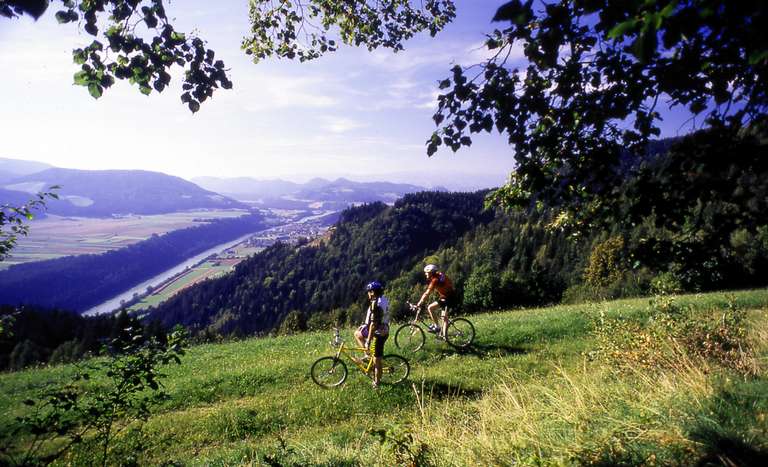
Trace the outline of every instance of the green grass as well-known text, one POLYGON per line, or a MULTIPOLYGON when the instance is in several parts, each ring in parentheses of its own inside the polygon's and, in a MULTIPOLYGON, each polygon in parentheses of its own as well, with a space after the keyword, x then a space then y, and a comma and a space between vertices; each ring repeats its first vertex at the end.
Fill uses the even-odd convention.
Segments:
POLYGON ((129 311, 139 311, 158 305, 171 297, 180 291, 196 282, 206 278, 212 278, 230 271, 232 269, 231 265, 227 264, 214 265, 215 261, 207 261, 188 270, 183 274, 175 278, 172 282, 157 290, 129 308, 129 311))
MULTIPOLYGON (((165 388, 170 396, 141 429, 126 429, 115 446, 115 456, 124 451, 133 451, 141 465, 155 465, 172 460, 187 465, 218 465, 263 464, 272 459, 286 465, 396 465, 415 460, 438 465, 645 464, 688 465, 720 456, 744 464, 768 457, 768 378, 766 374, 768 289, 748 291, 681 296, 677 301, 705 312, 724 308, 730 295, 741 307, 751 310, 752 337, 763 367, 758 375, 746 378, 710 363, 681 359, 673 370, 616 372, 602 361, 586 358, 596 345, 591 324, 599 314, 640 320, 648 314, 648 298, 471 315, 477 331, 476 345, 470 352, 459 352, 430 339, 425 351, 411 357, 412 372, 408 384, 372 390, 368 379, 350 365, 350 376, 343 387, 326 391, 313 384, 307 371, 314 360, 329 353, 330 331, 191 347, 180 366, 166 367, 165 388), (388 441, 381 443, 374 430, 387 430, 388 441)), ((10 426, 14 418, 28 410, 21 402, 51 384, 70 379, 75 367, 60 366, 0 375, 0 426, 10 426)), ((76 451, 66 462, 76 463, 89 453, 76 451)), ((352 342, 351 328, 342 335, 352 342)), ((396 350, 390 341, 386 351, 396 350)), ((89 383, 98 388, 98 378, 89 383)))

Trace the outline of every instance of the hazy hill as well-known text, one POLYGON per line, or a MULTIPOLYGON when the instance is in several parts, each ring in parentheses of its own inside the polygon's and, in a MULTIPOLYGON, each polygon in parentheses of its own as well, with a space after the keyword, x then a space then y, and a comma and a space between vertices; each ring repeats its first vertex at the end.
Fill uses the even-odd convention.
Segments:
MULTIPOLYGON (((0 183, 3 183, 14 178, 42 171, 53 167, 51 165, 39 162, 6 158, 0 158, 0 183)), ((0 199, 4 200, 4 197, 0 199)))
POLYGON ((258 201, 268 207, 298 207, 321 203, 327 208, 342 208, 352 204, 380 201, 391 203, 408 193, 423 191, 424 187, 408 184, 375 181, 371 182, 357 182, 342 178, 331 181, 323 178, 314 178, 304 183, 296 183, 279 179, 269 180, 259 180, 247 177, 233 178, 198 177, 191 180, 205 189, 221 193, 241 201, 258 201))
POLYGON ((341 202, 345 201, 360 202, 371 202, 380 201, 391 203, 408 193, 424 191, 424 187, 408 184, 399 184, 388 182, 356 182, 343 178, 339 178, 334 181, 325 183, 317 183, 316 179, 311 182, 296 194, 297 198, 325 201, 332 201, 341 202))
POLYGON ((7 181, 1 188, 32 194, 54 185, 62 186, 58 191, 60 201, 48 201, 48 212, 61 215, 96 217, 104 217, 116 214, 154 214, 192 209, 208 208, 212 209, 235 208, 245 208, 243 204, 220 194, 205 190, 190 182, 177 177, 155 172, 131 170, 105 170, 91 171, 57 168, 52 168, 7 181))
POLYGON ((197 177, 192 179, 192 182, 206 189, 229 196, 242 201, 254 201, 260 199, 278 197, 296 192, 303 188, 301 184, 278 179, 270 180, 258 180, 248 177, 227 178, 207 177, 197 177))
POLYGON ((26 203, 31 200, 34 196, 28 193, 0 188, 0 205, 5 204, 9 204, 13 206, 19 206, 26 203))

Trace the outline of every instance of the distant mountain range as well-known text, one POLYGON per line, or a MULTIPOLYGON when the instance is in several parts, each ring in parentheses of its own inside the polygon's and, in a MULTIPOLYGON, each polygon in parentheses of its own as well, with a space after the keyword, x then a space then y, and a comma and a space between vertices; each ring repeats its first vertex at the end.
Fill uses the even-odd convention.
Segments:
MULTIPOLYGON (((284 180, 259 180, 247 177, 231 178, 199 177, 189 181, 162 173, 137 170, 82 170, 58 168, 39 162, 0 158, 0 203, 21 204, 31 199, 33 195, 54 185, 62 187, 56 191, 60 199, 47 201, 47 213, 68 216, 103 217, 126 214, 155 214, 195 209, 214 209, 247 208, 249 203, 264 208, 339 211, 349 206, 379 201, 391 204, 406 194, 427 190, 424 186, 379 181, 359 182, 343 178, 332 180, 316 178, 302 184, 284 180)), ((439 187, 433 191, 443 191, 439 187)))
MULTIPOLYGON (((36 193, 57 185, 61 187, 57 192, 60 200, 50 200, 46 203, 48 213, 67 216, 106 217, 123 214, 155 214, 194 209, 217 209, 248 208, 244 204, 214 192, 203 189, 193 183, 177 177, 155 172, 132 170, 102 170, 92 171, 57 168, 44 168, 44 170, 4 179, 0 187, 0 202, 16 204, 28 200, 36 193)), ((20 165, 8 163, 9 159, 2 159, 3 166, 14 167, 18 172, 20 165)), ((28 165, 29 170, 35 165, 28 165)))
POLYGON ((380 201, 391 203, 408 193, 424 191, 425 187, 409 184, 385 182, 357 182, 343 178, 332 180, 315 178, 305 183, 298 183, 282 180, 260 180, 244 177, 232 178, 198 177, 191 180, 206 189, 221 193, 241 201, 254 202, 270 207, 300 207, 308 204, 318 208, 342 208, 348 205, 380 201))

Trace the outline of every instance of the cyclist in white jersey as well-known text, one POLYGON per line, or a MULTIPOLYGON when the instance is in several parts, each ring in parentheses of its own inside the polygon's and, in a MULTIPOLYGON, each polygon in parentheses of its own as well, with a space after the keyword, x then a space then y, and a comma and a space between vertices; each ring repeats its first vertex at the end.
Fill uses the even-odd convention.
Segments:
POLYGON ((381 374, 381 358, 383 355, 383 348, 389 334, 389 325, 390 317, 388 300, 383 295, 383 286, 377 281, 373 281, 366 286, 369 301, 365 321, 355 332, 355 337, 360 346, 368 349, 370 354, 372 349, 374 361, 374 380, 373 384, 374 388, 378 387, 381 374))

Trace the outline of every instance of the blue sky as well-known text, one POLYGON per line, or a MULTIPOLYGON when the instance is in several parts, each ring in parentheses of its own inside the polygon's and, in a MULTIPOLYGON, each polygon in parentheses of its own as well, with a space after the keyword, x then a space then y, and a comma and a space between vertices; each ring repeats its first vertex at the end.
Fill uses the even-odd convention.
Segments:
MULTIPOLYGON (((427 158, 424 143, 435 128, 432 120, 438 81, 448 76, 452 64, 470 65, 484 59, 483 36, 495 27, 489 22, 501 0, 458 0, 456 21, 433 40, 426 35, 407 42, 405 52, 375 51, 347 47, 313 62, 301 64, 283 60, 267 60, 255 65, 240 49, 241 38, 248 31, 248 2, 244 0, 203 1, 175 0, 166 8, 178 31, 196 31, 231 69, 232 90, 220 90, 193 116, 179 100, 180 82, 177 77, 166 92, 144 96, 128 83, 119 81, 98 100, 91 99, 85 88, 72 85, 72 75, 77 69, 71 60, 71 49, 91 42, 91 37, 73 25, 56 25, 53 8, 36 23, 28 18, 11 21, 0 18, 0 69, 4 70, 0 112, 0 157, 36 160, 62 167, 85 169, 149 169, 189 178, 197 176, 283 178, 301 181, 315 176, 402 181, 429 186, 439 184, 456 189, 477 188, 502 184, 513 167, 511 151, 499 134, 475 136, 473 146, 454 154, 444 148, 431 158, 427 158)), ((672 121, 664 134, 676 134, 672 121)))

